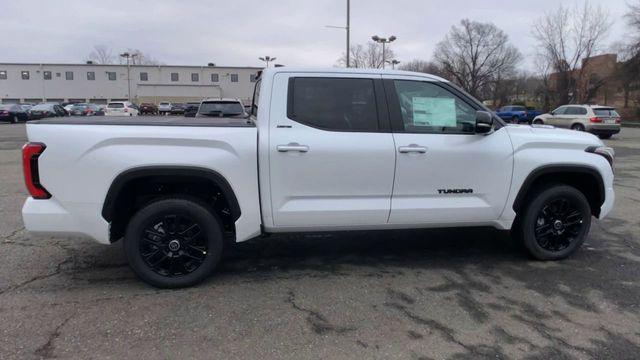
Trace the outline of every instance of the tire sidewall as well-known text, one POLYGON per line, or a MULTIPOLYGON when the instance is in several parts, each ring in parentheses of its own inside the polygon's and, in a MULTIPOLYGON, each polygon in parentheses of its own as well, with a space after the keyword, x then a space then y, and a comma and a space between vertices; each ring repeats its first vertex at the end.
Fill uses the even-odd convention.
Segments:
POLYGON ((585 129, 584 125, 578 123, 573 125, 572 124, 571 129, 572 129, 576 131, 581 131, 581 132, 585 131, 585 129))
POLYGON ((134 215, 128 225, 124 239, 124 249, 130 265, 134 272, 144 281, 153 286, 163 288, 177 288, 191 286, 203 281, 210 275, 220 259, 223 248, 223 239, 222 228, 217 217, 202 204, 195 201, 184 199, 166 199, 153 202, 145 206, 134 215), (144 229, 153 218, 158 217, 165 214, 178 214, 191 217, 202 227, 207 243, 207 254, 204 262, 193 272, 185 275, 171 278, 160 275, 149 268, 142 258, 139 249, 142 233, 144 229))
POLYGON ((556 185, 537 192, 529 199, 529 204, 525 211, 522 223, 519 229, 521 238, 524 246, 533 257, 539 260, 556 260, 565 258, 573 254, 582 244, 585 240, 589 232, 591 221, 591 210, 588 202, 585 196, 578 190, 572 187, 564 185, 556 185), (567 248, 560 251, 554 252, 542 248, 537 242, 535 235, 535 223, 539 213, 547 202, 552 199, 562 196, 569 198, 575 203, 579 210, 583 215, 583 225, 580 232, 567 248))

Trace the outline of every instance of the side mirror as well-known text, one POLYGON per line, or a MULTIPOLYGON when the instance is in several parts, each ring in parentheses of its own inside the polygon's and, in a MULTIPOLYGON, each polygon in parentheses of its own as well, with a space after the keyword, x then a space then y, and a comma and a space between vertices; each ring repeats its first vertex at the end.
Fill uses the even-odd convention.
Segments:
POLYGON ((493 123, 493 117, 491 113, 484 111, 476 111, 475 128, 475 133, 487 133, 491 131, 493 123))

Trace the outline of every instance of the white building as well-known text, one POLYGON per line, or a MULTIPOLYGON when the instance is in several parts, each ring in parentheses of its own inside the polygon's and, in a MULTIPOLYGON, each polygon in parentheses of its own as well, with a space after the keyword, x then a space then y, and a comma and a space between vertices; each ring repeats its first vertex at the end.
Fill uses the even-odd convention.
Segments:
POLYGON ((182 102, 198 100, 209 97, 226 97, 239 98, 248 103, 252 97, 256 76, 261 67, 182 66, 160 65, 124 65, 0 63, 0 100, 4 103, 15 103, 19 102, 36 103, 45 101, 52 102, 91 102, 101 104, 116 100, 128 100, 130 91, 132 101, 138 103, 147 102, 158 103, 162 101, 182 102))

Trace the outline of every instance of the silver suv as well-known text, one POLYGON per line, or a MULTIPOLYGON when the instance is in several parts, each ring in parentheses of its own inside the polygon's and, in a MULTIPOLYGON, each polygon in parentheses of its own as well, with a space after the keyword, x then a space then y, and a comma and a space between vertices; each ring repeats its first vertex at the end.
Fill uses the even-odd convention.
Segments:
POLYGON ((620 132, 620 125, 621 119, 619 114, 612 107, 596 105, 563 105, 549 113, 540 115, 534 118, 532 124, 543 124, 552 125, 556 127, 567 128, 579 131, 588 131, 604 139, 610 138, 612 135, 620 132))

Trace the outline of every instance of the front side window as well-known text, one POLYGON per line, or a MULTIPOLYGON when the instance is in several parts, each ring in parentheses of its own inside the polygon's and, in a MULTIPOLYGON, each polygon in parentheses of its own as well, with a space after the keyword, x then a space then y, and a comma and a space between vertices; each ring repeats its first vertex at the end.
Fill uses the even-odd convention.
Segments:
POLYGON ((7 78, 7 71, 5 70, 0 70, 0 80, 6 80, 7 78))
POLYGON ((51 71, 45 71, 44 70, 43 75, 44 80, 50 80, 52 79, 52 75, 51 71))
POLYGON ((238 82, 238 74, 231 74, 230 77, 230 81, 233 82, 238 82))
POLYGON ((113 81, 117 80, 116 79, 116 72, 107 72, 107 74, 108 80, 113 81))
POLYGON ((65 74, 65 79, 68 80, 72 80, 74 79, 73 72, 71 71, 66 71, 65 74))
POLYGON ((400 109, 403 128, 404 132, 421 133, 475 133, 476 109, 445 88, 430 82, 397 80, 394 82, 396 94, 400 109))
POLYGON ((567 111, 567 107, 565 106, 563 106, 558 108, 553 111, 553 115, 565 115, 566 111, 567 111))
POLYGON ((379 129, 373 79, 299 77, 290 79, 287 112, 288 117, 293 120, 317 128, 333 131, 357 131, 374 132, 379 129))
POLYGON ((30 76, 30 75, 29 71, 21 71, 21 76, 22 80, 29 80, 30 76))
POLYGON ((179 74, 177 73, 171 73, 171 81, 175 82, 179 81, 179 74))
POLYGON ((219 74, 211 74, 211 82, 219 82, 219 74))
POLYGON ((87 80, 91 81, 95 80, 95 72, 91 71, 90 71, 88 72, 87 73, 87 80))
POLYGON ((146 72, 141 72, 140 75, 140 81, 148 81, 148 73, 146 72))
POLYGON ((198 82, 199 80, 199 74, 197 73, 192 73, 191 76, 191 81, 194 82, 198 82))

